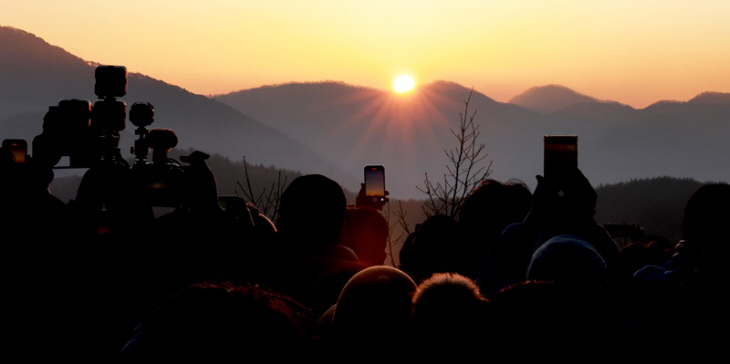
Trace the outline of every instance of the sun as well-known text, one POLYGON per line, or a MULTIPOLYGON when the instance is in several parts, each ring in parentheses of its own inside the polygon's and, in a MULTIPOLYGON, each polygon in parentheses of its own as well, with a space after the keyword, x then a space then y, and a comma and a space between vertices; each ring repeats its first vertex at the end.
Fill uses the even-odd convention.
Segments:
POLYGON ((400 75, 394 80, 393 87, 396 93, 402 93, 410 91, 414 89, 416 84, 415 79, 411 76, 407 74, 400 75))

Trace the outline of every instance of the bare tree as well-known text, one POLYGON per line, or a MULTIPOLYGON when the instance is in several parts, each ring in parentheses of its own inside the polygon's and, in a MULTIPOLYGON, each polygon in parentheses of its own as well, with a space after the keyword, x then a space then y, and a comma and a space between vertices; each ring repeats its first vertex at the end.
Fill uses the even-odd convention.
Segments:
POLYGON ((279 170, 277 181, 273 183, 270 189, 263 188, 261 192, 257 195, 254 193, 249 176, 248 169, 248 165, 244 156, 243 161, 246 184, 245 188, 239 181, 237 183, 246 200, 247 200, 259 209, 259 211, 268 217, 273 221, 276 221, 278 213, 279 202, 287 183, 287 178, 285 175, 282 182, 282 172, 279 170))
POLYGON ((407 211, 403 206, 402 201, 398 200, 398 209, 391 209, 392 204, 388 204, 387 212, 384 215, 388 223, 389 229, 388 242, 387 247, 392 266, 397 267, 398 264, 395 258, 395 249, 405 241, 405 240, 412 232, 408 223, 407 216, 407 211))
POLYGON ((469 115, 469 105, 473 92, 473 87, 464 105, 464 112, 460 114, 460 124, 458 130, 449 129, 458 141, 458 146, 452 149, 444 151, 449 161, 447 172, 443 177, 443 182, 433 182, 426 173, 423 187, 416 187, 428 197, 423 206, 424 213, 428 216, 443 214, 453 217, 457 216, 464 200, 472 190, 486 180, 491 173, 491 161, 486 165, 481 164, 487 156, 484 144, 477 142, 480 134, 479 125, 474 123, 476 109, 469 115))

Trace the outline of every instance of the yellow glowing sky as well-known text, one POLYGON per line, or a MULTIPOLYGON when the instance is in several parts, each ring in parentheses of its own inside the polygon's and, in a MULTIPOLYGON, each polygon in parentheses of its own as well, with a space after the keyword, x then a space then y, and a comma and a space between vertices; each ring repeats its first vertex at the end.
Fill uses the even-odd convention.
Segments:
POLYGON ((686 100, 703 91, 730 92, 730 1, 622 0, 603 1, 583 0, 446 0, 386 0, 348 1, 342 0, 192 1, 186 0, 106 1, 68 0, 64 1, 0 0, 0 24, 23 29, 84 59, 107 64, 117 64, 185 88, 198 94, 217 94, 264 85, 296 81, 334 80, 389 90, 395 77, 404 72, 413 75, 420 84, 442 79, 457 82, 503 102, 533 86, 560 84, 589 95, 642 107, 662 99, 686 100))

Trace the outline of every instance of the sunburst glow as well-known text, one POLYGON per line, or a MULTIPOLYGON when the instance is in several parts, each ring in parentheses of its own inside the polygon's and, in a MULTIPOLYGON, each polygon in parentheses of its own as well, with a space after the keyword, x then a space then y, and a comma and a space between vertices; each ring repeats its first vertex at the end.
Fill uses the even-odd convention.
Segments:
POLYGON ((397 77, 394 81, 393 86, 394 90, 398 93, 402 93, 410 91, 414 89, 416 84, 415 80, 411 75, 404 74, 397 77))

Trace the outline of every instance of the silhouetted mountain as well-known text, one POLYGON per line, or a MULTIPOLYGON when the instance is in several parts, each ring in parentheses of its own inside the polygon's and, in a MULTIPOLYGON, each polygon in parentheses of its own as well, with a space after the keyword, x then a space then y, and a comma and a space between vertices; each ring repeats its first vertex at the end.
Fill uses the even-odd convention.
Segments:
MULTIPOLYGON (((425 172, 434 180, 444 174, 449 163, 443 151, 458 145, 450 130, 457 127, 470 89, 452 82, 440 81, 420 86, 409 94, 397 95, 387 91, 333 82, 287 84, 263 87, 207 98, 143 75, 130 73, 128 102, 149 101, 156 105, 157 121, 153 126, 172 128, 178 133, 181 148, 195 148, 220 154, 239 162, 245 154, 250 162, 309 173, 325 173, 354 190, 361 179, 362 165, 374 163, 386 164, 386 185, 393 198, 423 198, 415 186, 422 186, 425 172)), ((727 162, 730 146, 726 139, 730 132, 730 105, 727 94, 704 93, 687 102, 660 102, 640 110, 614 102, 605 102, 555 86, 528 91, 533 108, 542 94, 553 94, 554 111, 544 114, 515 104, 498 102, 475 90, 469 105, 469 114, 476 110, 475 120, 481 133, 479 141, 485 144, 486 162, 493 161, 494 179, 519 178, 534 187, 534 175, 542 173, 543 134, 579 134, 579 166, 595 185, 658 176, 691 177, 701 181, 729 181, 727 162)), ((43 113, 62 98, 93 98, 93 65, 22 31, 5 27, 0 29, 0 47, 14 51, 1 53, 0 112, 0 132, 3 138, 31 138, 40 132, 43 113)), ((129 125, 122 138, 125 154, 133 140, 133 127, 129 125)))
POLYGON ((34 35, 15 28, 0 26, 0 81, 0 105, 2 116, 13 115, 25 112, 45 112, 47 105, 56 104, 61 98, 67 98, 71 95, 93 95, 94 73, 88 71, 91 67, 87 62, 73 55, 58 47, 51 45, 34 35))
POLYGON ((687 102, 691 103, 712 104, 730 104, 730 93, 708 92, 703 92, 687 102))
MULTIPOLYGON (((593 183, 614 183, 635 178, 647 178, 663 175, 714 181, 730 180, 730 171, 725 167, 729 144, 724 141, 730 133, 730 105, 697 101, 681 103, 661 103, 640 111, 616 102, 605 102, 555 86, 533 89, 531 96, 535 101, 542 92, 567 95, 559 110, 543 115, 514 104, 499 103, 476 91, 472 95, 470 111, 477 110, 475 121, 480 124, 480 139, 493 163, 494 179, 519 178, 534 187, 534 175, 542 173, 542 136, 548 134, 579 134, 579 165, 593 183)), ((456 141, 449 128, 456 128, 470 90, 455 83, 440 81, 421 86, 410 95, 395 95, 385 91, 332 82, 324 83, 289 84, 262 87, 214 97, 263 122, 295 136, 323 155, 337 155, 343 169, 349 165, 352 170, 366 163, 378 162, 386 165, 389 189, 401 196, 422 197, 414 187, 422 184, 424 172, 434 177, 443 175, 447 161, 442 150, 456 146, 456 141)))
POLYGON ((617 122, 621 123, 629 121, 636 118, 636 110, 630 106, 616 102, 580 102, 571 105, 547 115, 548 118, 557 120, 562 119, 579 119, 585 122, 608 122, 613 123, 617 122))
MULTIPOLYGON (((423 85, 409 95, 398 95, 385 91, 333 82, 288 84, 251 89, 214 97, 267 124, 294 136, 323 155, 335 156, 340 168, 360 172, 365 164, 380 163, 386 165, 386 186, 394 197, 423 197, 414 186, 423 184, 424 172, 437 177, 446 172, 446 157, 443 150, 455 147, 455 139, 448 129, 458 127, 460 112, 464 112, 464 101, 469 97, 470 89, 451 82, 440 81, 423 85)), ((515 105, 500 103, 474 90, 469 107, 471 112, 477 110, 476 119, 481 125, 481 141, 487 145, 488 160, 500 160, 494 167, 495 171, 504 171, 502 162, 524 167, 524 153, 515 153, 505 141, 523 137, 524 123, 530 123, 538 114, 515 105)))
MULTIPOLYGON (((322 156, 274 128, 264 125, 226 105, 204 96, 193 94, 181 88, 147 76, 129 72, 128 93, 123 99, 129 105, 137 101, 148 101, 155 105, 156 121, 151 127, 172 128, 179 138, 179 148, 194 148, 211 153, 219 153, 239 161, 246 155, 249 161, 309 173, 323 173, 350 185, 358 183, 356 178, 336 168, 322 156)), ((13 51, 0 53, 0 132, 3 138, 24 138, 31 142, 32 138, 42 131, 42 118, 50 105, 56 105, 60 99, 73 98, 95 100, 94 89, 94 63, 87 62, 26 32, 8 27, 0 27, 0 49, 13 51)), ((133 132, 135 127, 129 122, 122 136, 122 152, 126 157, 135 138, 133 132)))
POLYGON ((642 114, 663 114, 665 115, 700 112, 705 109, 715 110, 720 111, 726 108, 730 103, 730 93, 708 92, 704 92, 687 101, 663 100, 655 103, 642 110, 642 114))
POLYGON ((518 95, 512 98, 509 102, 516 105, 545 114, 555 112, 579 103, 599 103, 600 101, 592 97, 578 93, 566 87, 558 85, 545 85, 547 86, 533 87, 518 95))
MULTIPOLYGON (((727 167, 727 158, 730 154, 730 144, 726 141, 730 131, 730 104, 706 104, 691 102, 659 102, 637 112, 641 116, 634 122, 616 127, 605 131, 603 137, 594 141, 595 147, 606 152, 596 157, 596 162, 606 165, 612 165, 614 169, 622 168, 626 171, 633 171, 634 177, 641 178, 663 175, 682 177, 690 177, 703 181, 730 181, 730 171, 727 167)), ((596 171, 596 176, 599 181, 604 181, 616 172, 605 169, 596 171)))

